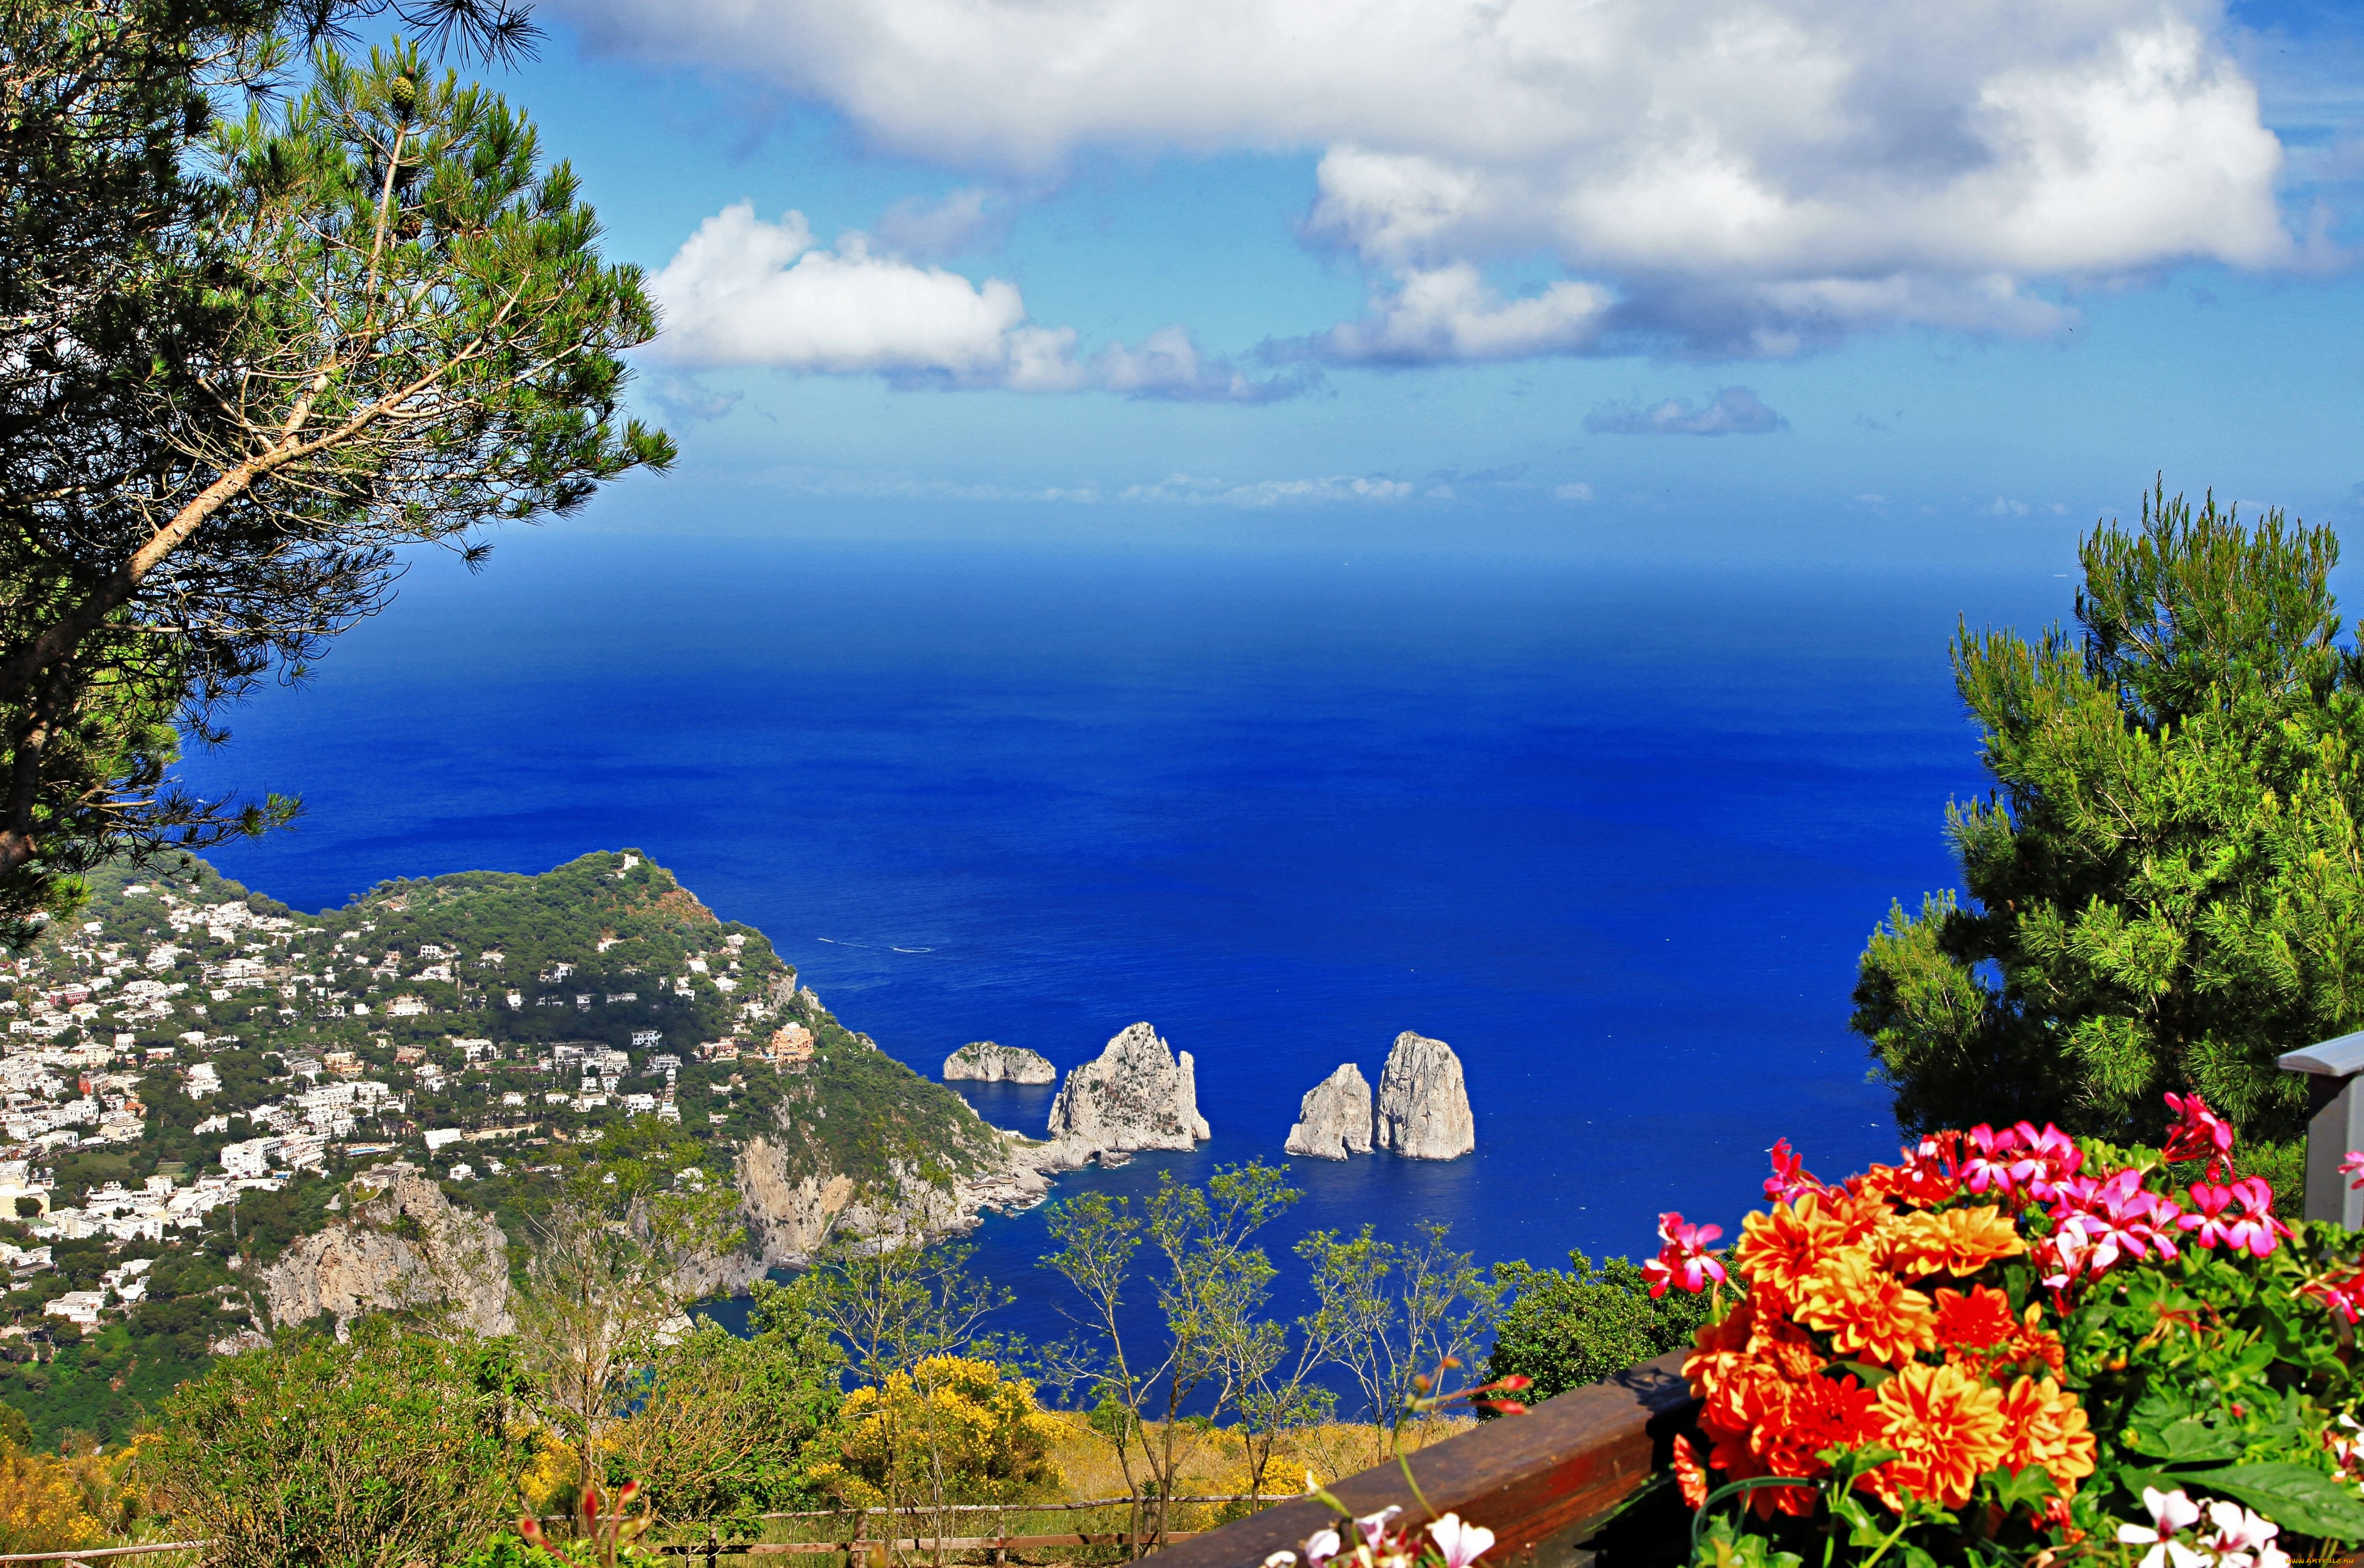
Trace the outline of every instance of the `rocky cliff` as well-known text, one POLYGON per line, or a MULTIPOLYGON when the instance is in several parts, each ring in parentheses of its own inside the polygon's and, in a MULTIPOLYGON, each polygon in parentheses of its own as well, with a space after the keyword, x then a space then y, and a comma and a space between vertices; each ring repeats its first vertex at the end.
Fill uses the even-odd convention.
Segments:
POLYGON ((941 1073, 946 1081, 1005 1082, 1020 1084, 1048 1084, 1057 1081, 1056 1070, 1047 1059, 1030 1050, 1000 1045, 991 1041, 978 1041, 965 1045, 947 1058, 941 1073))
POLYGON ((1406 1030, 1395 1040, 1381 1076, 1377 1106, 1377 1140, 1379 1147, 1413 1159, 1451 1160, 1471 1152, 1475 1147, 1474 1124, 1460 1061, 1447 1043, 1406 1030))
POLYGON ((1048 1130, 1050 1148, 1039 1156, 1044 1169, 1073 1169, 1090 1161, 1147 1150, 1188 1151, 1211 1134, 1196 1104, 1194 1060, 1187 1051, 1177 1056, 1148 1023, 1141 1021, 1110 1039, 1098 1059, 1070 1071, 1051 1110, 1048 1130))
POLYGON ((507 1308, 508 1261, 504 1233, 491 1216, 456 1207, 422 1171, 397 1162, 358 1176, 346 1194, 353 1202, 347 1217, 320 1232, 300 1238, 263 1272, 260 1281, 273 1327, 331 1315, 340 1327, 367 1311, 450 1307, 459 1325, 488 1336, 510 1332, 514 1326, 507 1308))
POLYGON ((1370 1086, 1354 1063, 1344 1063, 1301 1098, 1299 1118, 1288 1137, 1284 1151, 1292 1155, 1336 1160, 1346 1159, 1349 1152, 1370 1152, 1373 1146, 1373 1097, 1370 1086))

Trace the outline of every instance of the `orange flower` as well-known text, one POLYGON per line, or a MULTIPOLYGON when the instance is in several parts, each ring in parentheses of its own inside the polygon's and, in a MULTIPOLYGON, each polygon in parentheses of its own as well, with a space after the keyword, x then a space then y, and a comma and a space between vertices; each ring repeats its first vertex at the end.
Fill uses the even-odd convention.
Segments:
POLYGON ((1978 1476, 2002 1461, 2010 1449, 2001 1392, 1979 1382, 1957 1365, 1907 1364, 1878 1389, 1868 1423, 1872 1439, 1898 1451, 1899 1457, 1868 1474, 1863 1483, 1892 1508, 1901 1508, 1902 1492, 1949 1508, 1966 1504, 1978 1476))
POLYGON ((1673 1442, 1673 1465, 1679 1491, 1686 1506, 1695 1512, 1704 1506, 1709 1488, 1703 1470, 1687 1437, 1678 1434, 1673 1442))
POLYGON ((1876 1240, 1881 1262, 1905 1278, 1915 1279, 1933 1274, 1967 1276, 1991 1262, 2027 1251, 2009 1215, 1992 1207, 1975 1207, 1916 1213, 1888 1221, 1876 1240))
POLYGON ((1856 1355, 1882 1365, 1901 1365, 1917 1352, 1935 1348, 1934 1315, 1929 1298, 1873 1265, 1866 1252, 1856 1251, 1833 1255, 1801 1288, 1797 1315, 1801 1322, 1831 1334, 1833 1349, 1842 1355, 1856 1355))
POLYGON ((2011 1444, 2002 1462, 2016 1472, 2034 1463, 2049 1473, 2063 1497, 2074 1495, 2079 1482, 2095 1472, 2096 1443, 2077 1396, 2048 1377, 2040 1382, 2023 1375, 2003 1393, 2000 1407, 2011 1444))
MULTIPOLYGON (((1732 1263, 1746 1275, 1754 1293, 1763 1297, 1770 1307, 1787 1302, 1794 1291, 1831 1254, 1847 1244, 1845 1221, 1821 1195, 1805 1194, 1793 1204, 1776 1204, 1769 1211, 1747 1214, 1743 1222, 1743 1236, 1731 1253, 1732 1263)), ((1851 1200, 1840 1196, 1835 1203, 1850 1206, 1851 1200)))

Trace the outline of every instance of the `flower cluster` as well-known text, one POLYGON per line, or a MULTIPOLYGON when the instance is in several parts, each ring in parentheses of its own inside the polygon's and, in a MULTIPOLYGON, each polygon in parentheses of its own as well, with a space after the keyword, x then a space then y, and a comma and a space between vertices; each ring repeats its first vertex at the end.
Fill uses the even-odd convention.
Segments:
MULTIPOLYGON (((1391 1506, 1372 1515, 1342 1518, 1341 1526, 1318 1529, 1294 1551, 1280 1550, 1265 1558, 1264 1568, 1466 1568, 1496 1542, 1494 1531, 1465 1521, 1450 1511, 1416 1531, 1406 1522, 1402 1507, 1391 1506)), ((1309 1491, 1334 1503, 1309 1475, 1309 1491)))
MULTIPOLYGON (((1646 1266, 1654 1296, 1670 1287, 1717 1292, 1720 1315, 1700 1331, 1683 1371, 1701 1399, 1705 1453, 1678 1439, 1675 1464, 1687 1500, 1701 1507, 1715 1473, 1741 1484, 1757 1518, 1802 1517, 1863 1494, 1908 1518, 1987 1498, 1987 1512, 2067 1532, 2073 1499, 2097 1469, 2097 1444, 2084 1403, 2067 1377, 2062 1324, 2104 1276, 2203 1253, 2264 1260, 2291 1236, 2262 1178, 2231 1178, 2232 1129, 2196 1095, 2167 1096, 2173 1121, 2162 1159, 2117 1166, 2049 1125, 1982 1126, 1926 1136, 1892 1163, 1833 1184, 1812 1176, 1785 1140, 1773 1149, 1767 1209, 1746 1216, 1738 1243, 1722 1260, 1707 1250, 1720 1231, 1662 1216, 1660 1255, 1646 1266), (2180 1195, 2165 1190, 2165 1162, 2202 1162, 2202 1177, 2180 1195)), ((2154 1568, 2280 1568, 2272 1525, 2232 1503, 2212 1504, 2210 1529, 2186 1537, 2153 1519, 2154 1568)), ((2303 1289, 2352 1323, 2364 1314, 2364 1264, 2312 1275, 2303 1289)))
MULTIPOLYGON (((2000 1160, 1992 1135, 1906 1155, 1906 1167, 1878 1168, 1850 1187, 1808 1191, 1748 1218, 1731 1262, 1747 1281, 1748 1296, 1701 1331, 1684 1372, 1704 1404, 1700 1426, 1712 1445, 1705 1463, 1733 1480, 1762 1476, 1813 1481, 1831 1473, 1830 1451, 1883 1449, 1892 1456, 1862 1471, 1857 1485, 1895 1507, 1906 1494, 1950 1507, 1965 1504, 1978 1477, 1995 1467, 2043 1469, 2064 1497, 2093 1469, 2093 1443, 2079 1402, 2057 1381, 2064 1354, 2057 1336, 2039 1325, 2040 1306, 2015 1312, 2005 1292, 1973 1281, 1988 1265, 2028 1251, 2009 1213, 1988 1202, 1942 1209, 1904 1193, 1944 1184, 1959 1192, 1972 1178, 1955 1158, 1963 1146, 1986 1162, 1986 1189, 2025 1192, 2040 1173, 2000 1160)), ((1751 1496, 1759 1512, 1811 1513, 1820 1499, 1812 1486, 1767 1486, 1751 1496)), ((1695 1507, 1704 1497, 1706 1479, 1687 1440, 1678 1450, 1678 1472, 1695 1507)))
POLYGON ((2180 1489, 2167 1492, 2146 1486, 2142 1496, 2152 1524, 2121 1524, 2116 1534, 2121 1545, 2147 1545, 2139 1568, 2288 1568, 2290 1559, 2276 1542, 2279 1526, 2236 1503, 2219 1500, 2202 1506, 2180 1489))

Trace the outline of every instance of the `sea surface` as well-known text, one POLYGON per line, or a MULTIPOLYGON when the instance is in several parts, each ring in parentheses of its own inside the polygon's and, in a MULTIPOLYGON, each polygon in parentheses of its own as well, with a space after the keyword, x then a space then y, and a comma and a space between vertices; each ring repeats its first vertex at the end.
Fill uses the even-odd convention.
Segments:
MULTIPOLYGON (((973 1039, 1031 1047, 1067 1069, 1139 1018, 1194 1056, 1210 1144, 1061 1181, 1128 1192, 1248 1159, 1277 1160, 1300 1094, 1345 1060, 1373 1080, 1399 1029, 1444 1038, 1466 1062, 1479 1147, 1462 1162, 1295 1162, 1302 1202, 1269 1236, 1277 1258, 1309 1229, 1441 1220, 1479 1262, 1646 1252, 1661 1209, 1735 1228, 1784 1135, 1827 1176, 1894 1154, 1896 1129, 1847 1018, 1856 956, 1891 899, 1952 884, 1943 807, 1983 785, 1946 657, 1957 619, 2030 627, 2067 613, 2069 584, 2052 575, 1611 569, 1567 562, 1219 550, 826 544, 568 535, 563 526, 505 548, 478 577, 427 558, 390 610, 345 637, 307 686, 270 693, 233 717, 234 742, 188 764, 200 786, 300 793, 307 812, 297 830, 214 856, 225 871, 304 908, 332 906, 383 878, 484 868, 535 873, 596 848, 642 848, 725 916, 759 926, 842 1019, 923 1073, 973 1039)), ((1040 1211, 983 1227, 976 1266, 1019 1296, 996 1326, 1043 1340, 1064 1329, 1040 1211)), ((987 1118, 1040 1134, 1052 1090, 967 1087, 987 1118)))

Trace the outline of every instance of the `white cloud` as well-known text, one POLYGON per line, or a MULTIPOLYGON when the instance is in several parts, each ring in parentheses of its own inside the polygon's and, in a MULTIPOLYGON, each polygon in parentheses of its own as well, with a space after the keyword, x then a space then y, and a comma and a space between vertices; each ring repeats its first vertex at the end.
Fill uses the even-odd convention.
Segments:
POLYGON ((1647 406, 1610 403, 1595 408, 1585 419, 1585 429, 1597 433, 1632 435, 1669 434, 1706 436, 1773 433, 1789 428, 1789 420, 1763 403, 1756 394, 1745 386, 1726 386, 1702 406, 1694 408, 1688 399, 1673 398, 1647 406))
POLYGON ((1270 480, 1241 484, 1176 473, 1154 484, 1135 484, 1120 493, 1118 499, 1126 501, 1262 508, 1292 506, 1351 503, 1391 503, 1411 499, 1416 489, 1411 483, 1377 477, 1337 475, 1309 479, 1270 480))
POLYGON ((2275 201, 2283 150, 2259 121, 2255 86, 2229 53, 2220 0, 1601 0, 1580 6, 1474 0, 551 0, 609 48, 753 73, 842 109, 877 143, 950 166, 1017 175, 1053 168, 1085 148, 1319 150, 1310 237, 1353 251, 1393 293, 1371 317, 1329 335, 1336 357, 1391 361, 1655 349, 1702 357, 1796 354, 1861 328, 1912 324, 1978 332, 2050 333, 2069 317, 2032 288, 2052 282, 2130 275, 2191 258, 2266 268, 2301 259, 2275 201), (1483 309, 1422 313, 1415 296, 1443 275, 1542 256, 1556 260, 1568 281, 1483 309))
POLYGON ((872 250, 866 235, 849 232, 832 249, 820 249, 800 212, 768 224, 742 201, 707 219, 649 285, 663 312, 665 326, 652 351, 658 360, 686 367, 762 366, 819 373, 879 373, 906 384, 1003 388, 1023 392, 1065 392, 1094 387, 1143 398, 1263 403, 1296 395, 1321 384, 1318 371, 1296 368, 1258 381, 1199 350, 1185 328, 1172 325, 1151 333, 1138 350, 1110 343, 1087 364, 1076 357, 1075 329, 1031 325, 1018 288, 999 278, 975 284, 960 273, 872 250))
POLYGON ((1579 482, 1557 485, 1553 493, 1556 499, 1577 504, 1590 504, 1595 497, 1592 488, 1589 484, 1579 482))
POLYGON ((1375 301, 1371 313, 1360 320, 1341 324, 1301 346, 1333 361, 1407 364, 1518 359, 1543 354, 1580 352, 1591 345, 1611 304, 1607 291, 1589 284, 1560 281, 1533 297, 1506 302, 1484 284, 1474 265, 1455 263, 1431 270, 1410 270, 1401 274, 1391 295, 1375 301))
POLYGON ((939 200, 907 199, 892 205, 875 226, 877 239, 892 250, 908 255, 939 259, 952 256, 1006 226, 1011 209, 1008 200, 990 189, 974 185, 952 192, 939 200))
POLYGON ((893 376, 1028 390, 1065 390, 1083 384, 1083 373, 1072 358, 1075 331, 1031 327, 1017 287, 996 278, 976 285, 957 273, 870 252, 862 235, 848 235, 831 250, 818 249, 803 215, 791 211, 776 225, 756 218, 751 203, 742 202, 706 220, 649 285, 666 322, 654 351, 663 360, 697 366, 764 365, 812 373, 880 372, 893 376))

